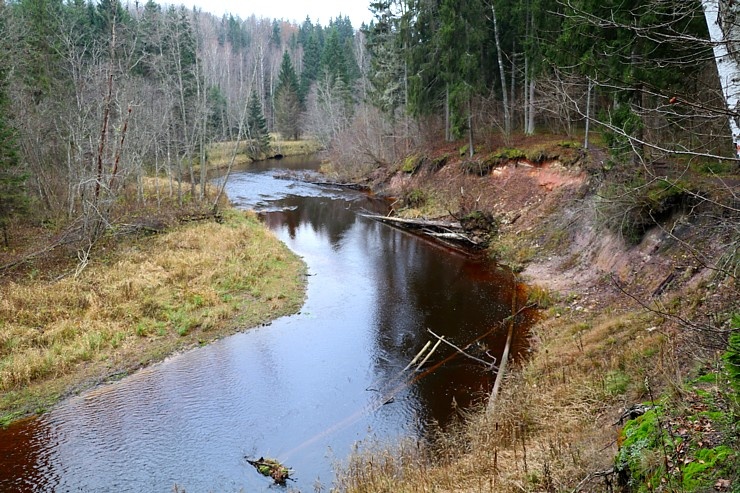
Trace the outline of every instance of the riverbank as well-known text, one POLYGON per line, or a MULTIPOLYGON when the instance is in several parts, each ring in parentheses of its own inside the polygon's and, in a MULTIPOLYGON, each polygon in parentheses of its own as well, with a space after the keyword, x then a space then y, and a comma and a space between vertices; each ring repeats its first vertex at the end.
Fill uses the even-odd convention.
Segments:
MULTIPOLYGON (((208 170, 219 170, 228 168, 230 166, 237 166, 251 163, 255 161, 249 154, 248 144, 242 140, 237 147, 237 142, 219 142, 211 144, 208 148, 207 155, 208 170)), ((295 140, 282 140, 273 135, 271 142, 271 149, 269 153, 259 157, 262 159, 281 158, 285 157, 310 155, 322 151, 322 146, 318 141, 309 139, 295 140)))
POLYGON ((304 264, 269 232, 253 213, 242 212, 226 207, 221 213, 179 223, 156 234, 110 235, 96 249, 83 270, 70 252, 47 256, 27 262, 20 270, 4 276, 0 291, 0 422, 6 424, 25 415, 43 412, 62 398, 108 380, 118 378, 169 355, 297 311, 303 302, 305 283, 304 264))
MULTIPOLYGON (((603 201, 615 184, 604 176, 604 155, 597 150, 588 151, 564 137, 539 136, 481 150, 473 160, 455 146, 420 152, 376 172, 366 180, 378 191, 397 197, 397 214, 414 217, 466 216, 478 212, 493 216, 488 255, 513 267, 524 279, 543 288, 548 304, 542 321, 530 332, 532 355, 508 376, 493 409, 469 412, 457 427, 441 432, 428 443, 374 444, 349 459, 339 477, 340 489, 355 492, 406 491, 608 491, 619 484, 632 489, 699 491, 719 484, 722 492, 740 484, 737 419, 739 406, 721 358, 732 323, 738 324, 738 285, 731 266, 707 260, 727 258, 726 245, 733 245, 733 233, 711 219, 722 213, 709 203, 695 204, 695 209, 683 208, 659 182, 639 200, 655 200, 654 210, 662 210, 660 220, 640 232, 640 238, 629 237, 630 231, 610 228, 616 201, 603 201), (643 419, 635 409, 643 402, 649 411, 643 419)), ((712 190, 720 204, 731 191, 697 172, 690 190, 712 190)))

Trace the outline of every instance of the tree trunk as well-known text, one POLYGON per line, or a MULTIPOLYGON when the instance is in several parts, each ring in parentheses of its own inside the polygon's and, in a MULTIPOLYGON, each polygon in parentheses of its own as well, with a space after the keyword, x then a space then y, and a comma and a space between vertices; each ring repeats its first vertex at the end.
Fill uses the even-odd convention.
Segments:
POLYGON ((511 132, 511 118, 509 108, 509 104, 507 92, 507 84, 503 62, 502 50, 501 46, 496 14, 495 7, 492 2, 491 6, 494 29, 495 42, 496 46, 502 91, 504 114, 504 126, 505 134, 508 138, 511 132))
POLYGON ((472 95, 468 102, 468 137, 469 157, 472 158, 474 154, 474 140, 473 135, 474 131, 473 126, 472 100, 472 95))
POLYGON ((589 83, 588 87, 587 100, 586 116, 585 129, 584 148, 588 150, 589 144, 589 133, 590 129, 591 109, 591 98, 592 94, 593 82, 589 77, 589 83))
POLYGON ((727 109, 730 115, 729 120, 729 126, 734 147, 733 156, 740 156, 740 126, 738 122, 738 104, 740 100, 740 64, 737 58, 733 56, 729 45, 732 41, 737 39, 737 29, 732 22, 725 22, 725 17, 729 21, 730 16, 733 20, 738 7, 732 4, 720 8, 720 0, 702 0, 706 20, 711 42, 713 47, 716 65, 727 109))
POLYGON ((527 134, 532 136, 535 132, 535 106, 534 102, 535 88, 535 82, 534 78, 531 74, 528 88, 529 92, 528 104, 529 106, 528 115, 527 130, 527 134))
POLYGON ((448 83, 446 87, 445 100, 445 139, 447 143, 452 141, 450 125, 450 106, 449 87, 448 83))

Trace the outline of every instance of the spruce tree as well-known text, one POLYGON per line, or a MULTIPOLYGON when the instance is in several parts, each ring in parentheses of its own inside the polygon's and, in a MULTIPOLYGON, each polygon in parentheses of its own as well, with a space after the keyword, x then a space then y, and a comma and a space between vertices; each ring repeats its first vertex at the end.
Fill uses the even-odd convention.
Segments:
MULTIPOLYGON (((3 234, 3 243, 8 247, 8 226, 11 218, 25 208, 26 198, 24 187, 25 177, 19 172, 19 160, 14 128, 10 119, 10 103, 7 91, 7 72, 5 56, 0 56, 0 228, 3 234)), ((0 3, 0 39, 6 40, 7 36, 4 20, 4 5, 0 3)), ((1 53, 8 53, 4 48, 1 53)))
POLYGON ((300 89, 300 97, 301 101, 305 101, 311 86, 316 80, 319 74, 321 59, 321 54, 318 39, 316 34, 311 32, 308 36, 303 49, 303 69, 301 74, 300 89))
POLYGON ((452 135, 459 138, 466 131, 470 132, 471 108, 471 100, 478 92, 482 85, 481 63, 483 51, 485 13, 483 3, 477 0, 471 0, 460 3, 450 0, 442 0, 440 7, 441 28, 439 45, 441 54, 442 76, 449 90, 452 116, 452 135))
POLYGON ((262 106, 255 92, 252 92, 248 106, 247 124, 248 152, 249 156, 253 159, 261 159, 271 150, 270 137, 263 111, 262 106))
POLYGON ((277 128, 284 138, 296 140, 300 132, 300 121, 301 103, 299 98, 300 90, 297 76, 287 50, 285 50, 283 57, 278 82, 275 99, 276 123, 277 128))

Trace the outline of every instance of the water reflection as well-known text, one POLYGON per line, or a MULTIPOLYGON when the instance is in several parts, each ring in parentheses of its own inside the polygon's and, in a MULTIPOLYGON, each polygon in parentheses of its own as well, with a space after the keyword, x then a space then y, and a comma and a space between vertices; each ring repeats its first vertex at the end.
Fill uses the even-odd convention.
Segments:
MULTIPOLYGON (((332 462, 345 457, 355 442, 373 436, 423 435, 428 422, 445 422, 453 411, 453 398, 461 407, 488 390, 492 376, 480 366, 457 356, 450 347, 441 346, 425 368, 448 361, 432 372, 400 372, 429 339, 428 328, 462 347, 486 334, 472 350, 500 355, 505 335, 501 320, 510 314, 512 276, 485 263, 358 215, 359 210, 382 210, 386 204, 357 193, 275 178, 269 164, 235 174, 226 191, 242 206, 260 210, 266 222, 287 245, 305 259, 309 269, 307 299, 301 313, 175 357, 122 380, 71 399, 40 419, 27 421, 0 432, 0 491, 169 491, 175 482, 188 491, 270 491, 269 482, 247 467, 243 456, 275 455, 295 469, 298 480, 293 487, 311 492, 317 477, 327 486, 333 477, 332 462)), ((282 161, 281 166, 299 169, 308 164, 282 161)))

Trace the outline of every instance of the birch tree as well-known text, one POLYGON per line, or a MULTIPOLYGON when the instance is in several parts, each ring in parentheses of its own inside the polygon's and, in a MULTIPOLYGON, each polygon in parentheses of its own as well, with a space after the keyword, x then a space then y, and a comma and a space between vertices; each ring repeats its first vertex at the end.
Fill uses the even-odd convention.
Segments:
POLYGON ((740 108, 740 59, 738 59, 738 49, 740 49, 740 27, 735 20, 740 13, 740 6, 735 2, 723 0, 701 0, 711 41, 716 65, 727 111, 729 116, 728 121, 734 147, 734 154, 740 157, 740 116, 738 112, 740 108))

